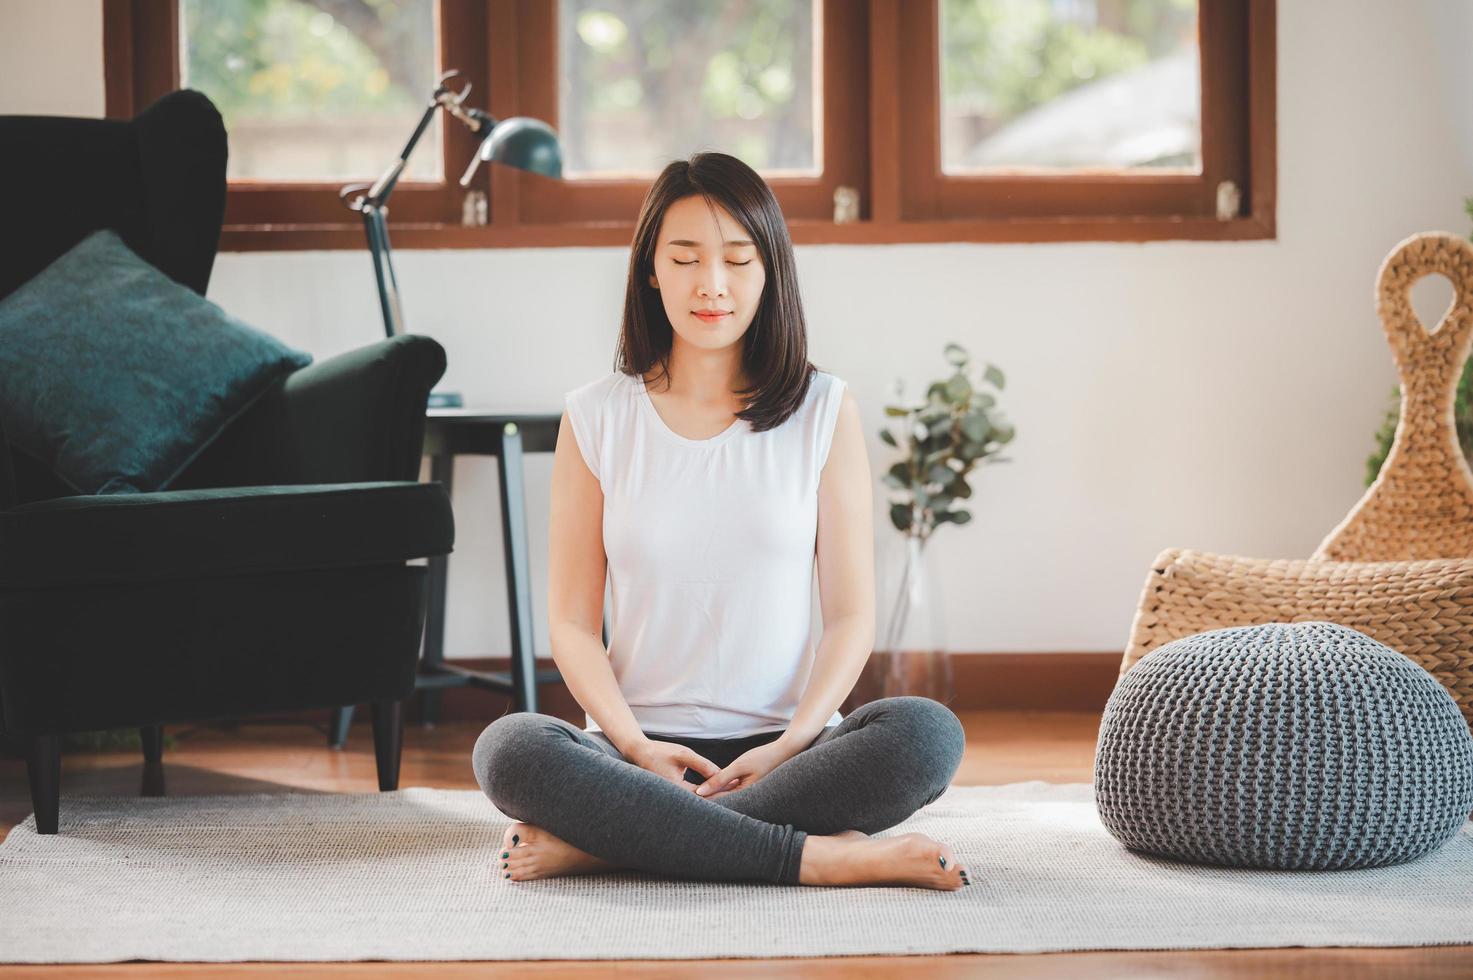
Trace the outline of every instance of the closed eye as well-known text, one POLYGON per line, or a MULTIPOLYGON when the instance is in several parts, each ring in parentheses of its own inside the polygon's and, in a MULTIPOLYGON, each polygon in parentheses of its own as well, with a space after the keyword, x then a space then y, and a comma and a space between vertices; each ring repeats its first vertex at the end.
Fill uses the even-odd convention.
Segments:
MULTIPOLYGON (((741 262, 737 262, 728 260, 728 264, 739 266, 744 266, 751 263, 752 260, 748 260, 741 262)), ((697 260, 693 260, 689 262, 684 262, 677 260, 672 260, 675 264, 682 265, 687 265, 696 264, 697 260)))

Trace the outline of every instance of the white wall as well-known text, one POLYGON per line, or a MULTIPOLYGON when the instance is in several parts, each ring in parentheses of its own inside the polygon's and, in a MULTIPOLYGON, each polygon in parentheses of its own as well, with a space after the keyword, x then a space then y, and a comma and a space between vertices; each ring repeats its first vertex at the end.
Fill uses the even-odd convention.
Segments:
MULTIPOLYGON (((946 372, 941 348, 953 339, 1007 370, 1010 384, 1001 401, 1019 431, 1007 463, 976 474, 973 523, 944 529, 935 540, 951 648, 962 652, 1122 649, 1148 563, 1163 547, 1180 546, 1265 557, 1305 557, 1362 493, 1364 466, 1396 375, 1372 305, 1373 275, 1386 252, 1407 235, 1432 228, 1467 234, 1462 198, 1473 193, 1473 4, 1452 0, 1412 2, 1281 0, 1279 7, 1278 168, 1279 238, 1270 242, 1010 245, 799 246, 797 254, 816 364, 849 380, 863 410, 877 477, 895 453, 876 438, 887 386, 898 372, 913 391, 946 372)), ((562 392, 610 370, 628 252, 623 247, 469 251, 398 251, 395 257, 410 322, 443 342, 451 358, 445 384, 490 410, 559 412, 562 392)), ((380 327, 367 252, 221 254, 209 295, 228 310, 323 358, 378 338, 380 327)), ((103 113, 99 3, 0 0, 0 112, 103 113)), ((452 561, 447 646, 452 655, 506 654, 508 647, 494 460, 461 459, 456 487, 457 555, 452 561)), ((545 561, 550 456, 535 456, 528 467, 537 646, 546 657, 545 561)), ((894 539, 877 485, 876 528, 882 561, 894 539)))
POLYGON ((102 67, 102 6, 97 0, 64 0, 56 4, 45 0, 0 0, 0 113, 75 115, 104 115, 105 95, 102 67))

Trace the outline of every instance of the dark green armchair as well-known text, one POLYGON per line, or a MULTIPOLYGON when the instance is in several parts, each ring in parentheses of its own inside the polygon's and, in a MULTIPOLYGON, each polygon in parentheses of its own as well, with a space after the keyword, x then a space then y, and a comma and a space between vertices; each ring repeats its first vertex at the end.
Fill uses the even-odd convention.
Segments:
MULTIPOLYGON (((397 788, 402 702, 413 690, 424 617, 425 569, 411 560, 450 552, 453 542, 452 510, 442 485, 417 483, 428 393, 446 368, 444 350, 432 339, 408 334, 299 369, 240 416, 165 492, 80 497, 0 435, 0 732, 28 747, 28 772, 39 833, 58 832, 61 735, 126 726, 142 730, 145 758, 158 764, 166 723, 371 703, 380 790, 397 788)), ((203 296, 219 242, 225 194, 226 134, 219 114, 203 94, 183 90, 170 94, 130 121, 34 116, 0 116, 0 183, 16 189, 0 232, 0 297, 7 295, 93 230, 112 227, 140 256, 203 296)))

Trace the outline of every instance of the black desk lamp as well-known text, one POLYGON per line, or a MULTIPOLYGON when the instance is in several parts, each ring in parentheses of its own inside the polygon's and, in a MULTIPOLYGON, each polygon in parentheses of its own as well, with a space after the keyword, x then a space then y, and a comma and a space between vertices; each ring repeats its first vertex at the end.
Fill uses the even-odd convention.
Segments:
MULTIPOLYGON (((440 76, 430 102, 395 163, 372 185, 360 184, 344 186, 339 196, 350 209, 362 214, 375 272, 386 335, 391 338, 404 332, 403 317, 386 224, 387 202, 415 147, 437 109, 443 108, 482 138, 478 151, 458 183, 467 188, 481 161, 491 161, 557 179, 562 177, 560 145, 555 131, 545 123, 534 118, 519 116, 498 120, 482 110, 462 107, 471 87, 470 82, 457 94, 445 84, 460 73, 454 69, 440 76)), ((429 407, 461 407, 461 395, 451 392, 430 392, 429 407)))

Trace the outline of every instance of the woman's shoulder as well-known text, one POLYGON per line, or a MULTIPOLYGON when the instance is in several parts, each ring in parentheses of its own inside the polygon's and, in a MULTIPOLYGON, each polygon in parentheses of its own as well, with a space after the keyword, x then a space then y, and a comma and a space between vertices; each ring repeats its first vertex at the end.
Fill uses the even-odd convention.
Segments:
POLYGON ((830 372, 815 368, 810 384, 808 400, 816 405, 825 406, 841 400, 847 388, 846 382, 840 377, 830 372))
POLYGON ((591 413, 597 413, 621 393, 627 396, 631 390, 631 376, 618 371, 614 371, 579 385, 565 394, 566 404, 591 413))
POLYGON ((608 394, 628 378, 621 372, 613 371, 586 382, 574 388, 567 393, 569 397, 576 397, 582 400, 608 394))
POLYGON ((621 394, 625 396, 623 404, 628 405, 627 395, 632 389, 627 385, 630 377, 615 371, 586 382, 566 392, 564 398, 566 413, 578 444, 590 471, 600 480, 607 441, 628 416, 628 408, 620 408, 621 394))
POLYGON ((821 380, 825 386, 842 388, 845 384, 844 380, 834 373, 815 368, 814 376, 815 380, 821 380))

